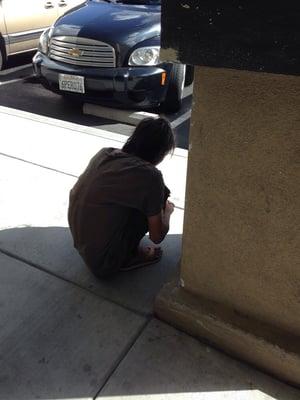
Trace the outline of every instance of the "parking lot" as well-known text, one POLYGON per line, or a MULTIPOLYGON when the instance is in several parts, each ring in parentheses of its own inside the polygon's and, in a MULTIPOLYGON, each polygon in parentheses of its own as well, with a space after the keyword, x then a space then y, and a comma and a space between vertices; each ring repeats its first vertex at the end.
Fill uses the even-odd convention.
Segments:
MULTIPOLYGON (((119 134, 130 135, 134 127, 134 123, 145 115, 152 114, 156 114, 158 110, 151 110, 144 114, 139 111, 136 115, 137 110, 126 110, 110 109, 99 107, 96 111, 96 115, 88 115, 82 111, 91 112, 88 106, 82 106, 70 101, 65 100, 59 95, 53 93, 45 89, 34 76, 31 64, 32 53, 15 56, 10 59, 7 68, 0 72, 0 106, 10 107, 40 115, 95 128, 99 128, 119 134)), ((184 98, 182 108, 178 113, 166 115, 166 117, 171 123, 174 129, 177 145, 178 147, 188 149, 188 136, 190 120, 192 99, 192 85, 184 88, 184 98)), ((95 106, 92 111, 94 114, 95 106)))

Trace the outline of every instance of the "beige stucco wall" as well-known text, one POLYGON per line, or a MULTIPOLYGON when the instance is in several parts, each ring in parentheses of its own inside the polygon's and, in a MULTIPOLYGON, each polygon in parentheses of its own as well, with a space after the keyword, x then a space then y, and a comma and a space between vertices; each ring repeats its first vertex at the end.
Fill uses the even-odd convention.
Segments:
POLYGON ((194 105, 191 131, 182 263, 181 268, 181 278, 186 290, 234 308, 239 313, 252 316, 296 334, 300 334, 300 250, 299 235, 300 217, 299 213, 300 185, 300 131, 299 127, 300 111, 300 77, 198 67, 195 74, 194 93, 194 105))

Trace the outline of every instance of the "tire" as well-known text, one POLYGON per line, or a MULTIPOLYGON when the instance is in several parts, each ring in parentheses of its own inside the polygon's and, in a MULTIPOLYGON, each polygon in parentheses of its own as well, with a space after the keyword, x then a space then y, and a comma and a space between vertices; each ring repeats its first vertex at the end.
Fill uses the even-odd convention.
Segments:
POLYGON ((179 111, 181 107, 182 103, 182 99, 185 81, 186 66, 183 64, 173 64, 170 76, 166 97, 163 106, 164 111, 173 113, 179 111))
POLYGON ((1 42, 1 36, 0 39, 0 72, 3 68, 4 70, 5 62, 5 54, 3 44, 1 42))
POLYGON ((194 66, 191 65, 187 65, 186 68, 185 82, 185 86, 189 86, 193 83, 194 79, 194 66))

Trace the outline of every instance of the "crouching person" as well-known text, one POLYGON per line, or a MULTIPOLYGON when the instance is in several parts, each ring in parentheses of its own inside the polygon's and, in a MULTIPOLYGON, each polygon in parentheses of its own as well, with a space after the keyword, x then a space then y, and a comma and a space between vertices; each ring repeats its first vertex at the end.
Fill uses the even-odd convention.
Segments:
POLYGON ((155 263, 162 257, 162 249, 156 246, 142 247, 139 243, 148 231, 152 242, 157 245, 163 240, 169 229, 169 223, 170 217, 174 210, 174 205, 167 200, 170 193, 164 183, 162 174, 156 167, 164 158, 167 154, 173 151, 175 146, 174 136, 169 122, 164 119, 146 119, 140 122, 121 150, 113 148, 105 148, 99 151, 91 160, 85 171, 80 177, 70 193, 68 216, 69 224, 75 247, 87 265, 97 277, 103 278, 121 271, 129 270, 155 263))

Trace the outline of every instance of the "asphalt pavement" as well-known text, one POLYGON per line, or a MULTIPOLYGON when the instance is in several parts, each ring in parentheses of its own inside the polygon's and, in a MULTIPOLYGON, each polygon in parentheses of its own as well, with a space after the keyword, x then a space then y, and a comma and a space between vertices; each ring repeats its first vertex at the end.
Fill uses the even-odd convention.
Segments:
MULTIPOLYGON (((128 123, 128 118, 124 117, 124 111, 116 108, 108 110, 110 117, 106 118, 107 112, 97 113, 97 116, 93 115, 87 115, 83 113, 83 107, 75 102, 66 99, 45 89, 34 76, 31 64, 33 53, 15 56, 10 59, 7 68, 0 72, 0 105, 17 109, 82 125, 102 129, 121 134, 130 135, 134 126, 128 123)), ((179 112, 172 114, 164 115, 172 124, 176 138, 177 146, 184 149, 188 149, 188 139, 190 122, 192 98, 192 85, 184 88, 184 95, 182 108, 179 112)), ((133 113, 137 110, 128 110, 128 115, 133 113)), ((150 110, 151 113, 157 113, 157 110, 150 110)))

